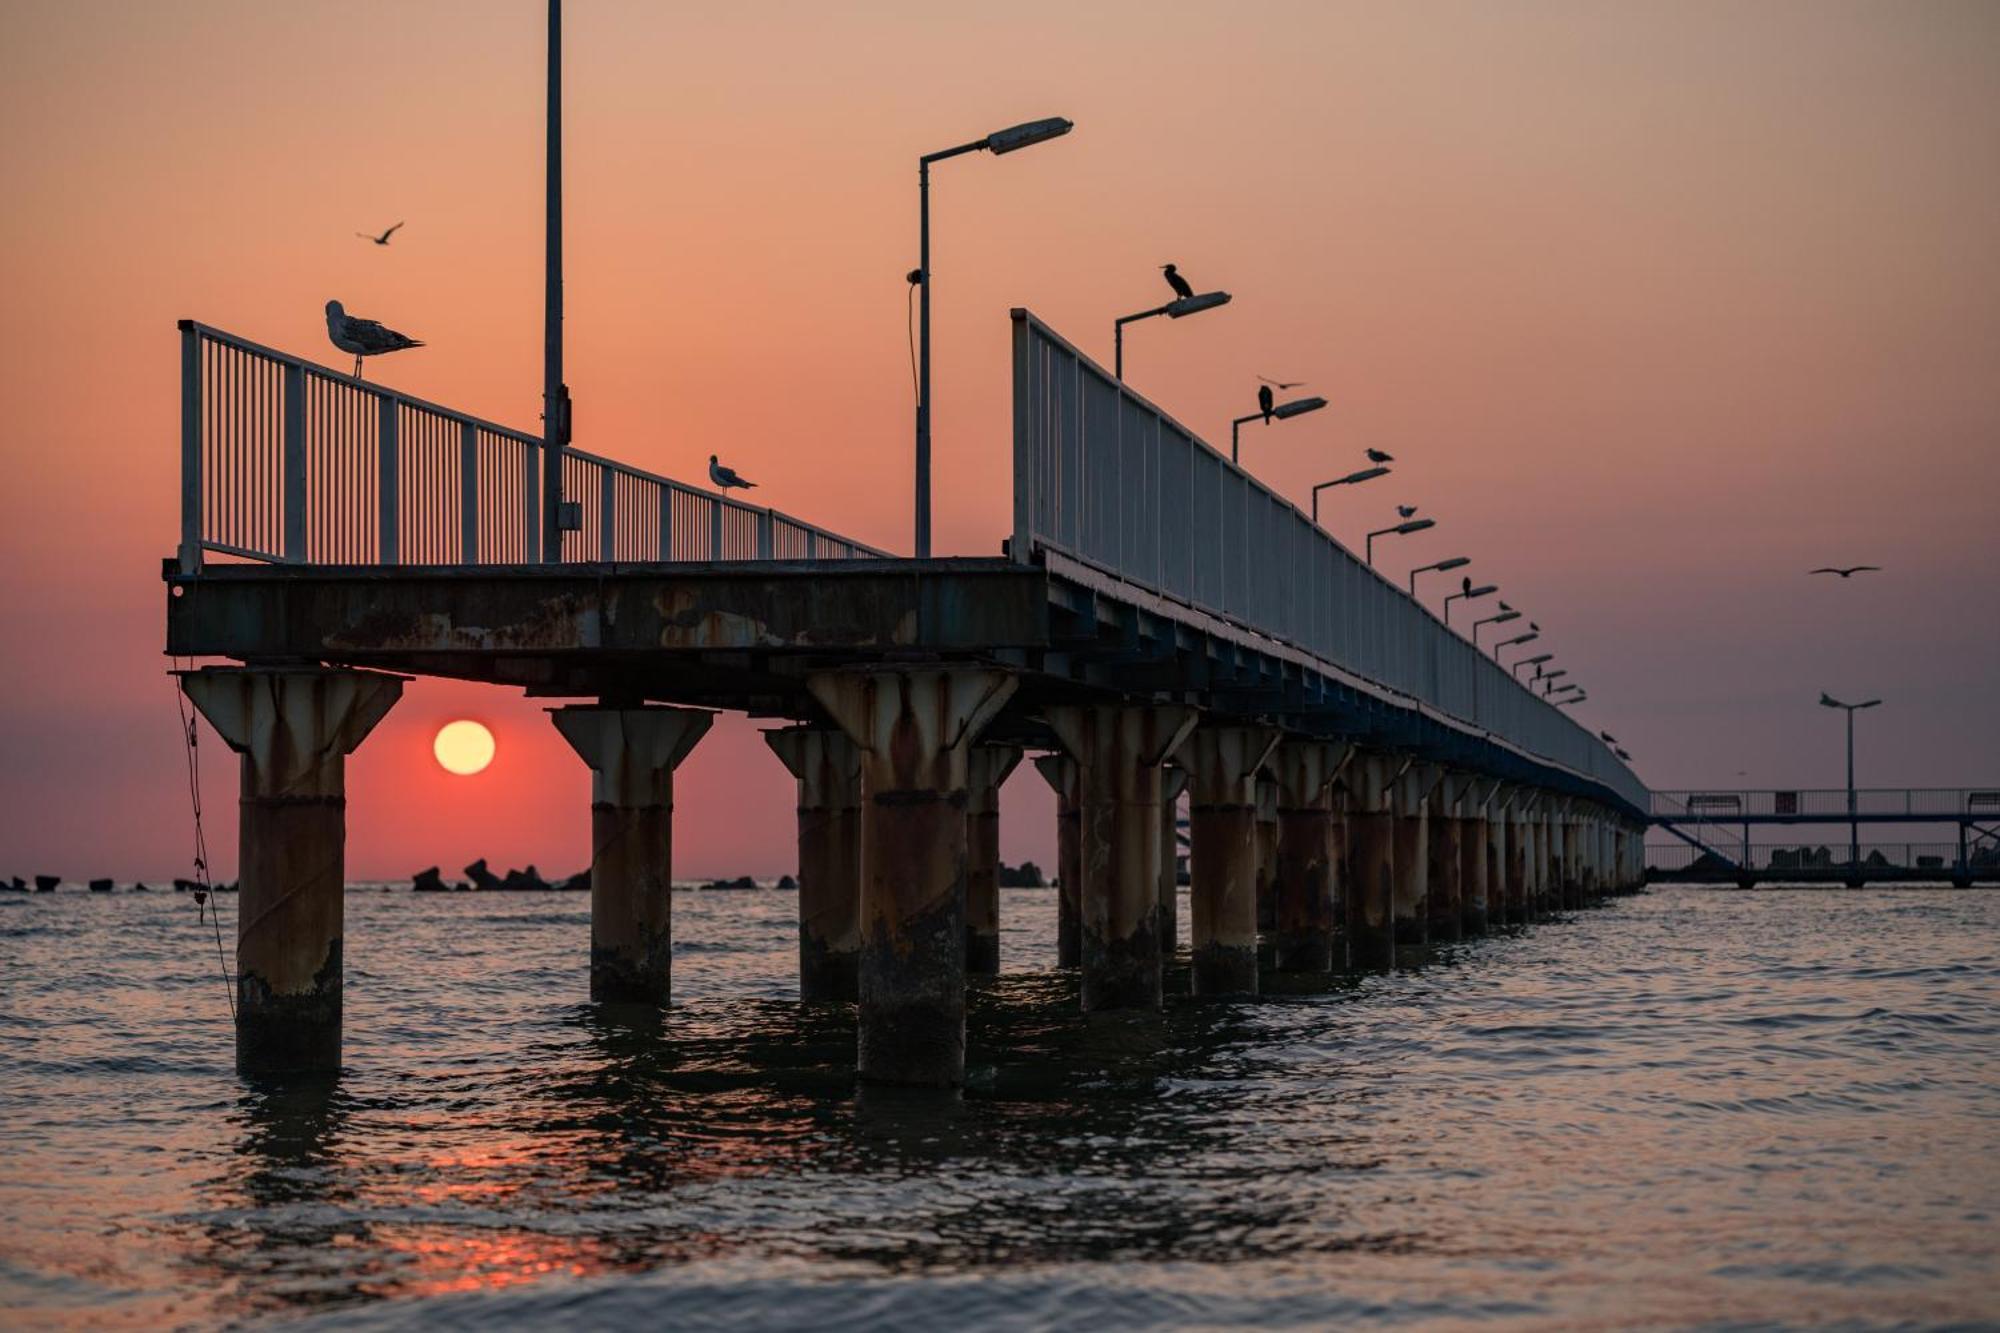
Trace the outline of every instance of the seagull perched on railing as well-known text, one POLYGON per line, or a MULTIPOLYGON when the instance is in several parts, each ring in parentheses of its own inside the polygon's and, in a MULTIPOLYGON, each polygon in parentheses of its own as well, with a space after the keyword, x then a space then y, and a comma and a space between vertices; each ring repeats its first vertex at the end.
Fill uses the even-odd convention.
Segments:
POLYGON ((329 300, 325 308, 329 338, 336 347, 355 356, 354 377, 360 378, 363 357, 424 346, 421 342, 372 320, 362 319, 347 315, 338 300, 329 300))
POLYGON ((717 455, 711 454, 708 467, 709 476, 713 484, 725 491, 732 488, 754 488, 756 484, 743 478, 732 469, 719 463, 717 455))
POLYGON ((387 246, 393 234, 405 224, 400 221, 379 234, 357 232, 356 235, 361 238, 366 239, 379 246, 387 246))
POLYGON ((1809 571, 1809 574, 1819 574, 1828 573, 1837 575, 1843 579, 1851 578, 1855 573, 1864 572, 1879 572, 1881 567, 1869 565, 1859 565, 1845 568, 1833 567, 1822 567, 1809 571))
POLYGON ((1195 295, 1192 287, 1180 274, 1175 264, 1169 263, 1162 266, 1162 271, 1167 281, 1176 294, 1177 299, 1187 299, 1195 295))
POLYGON ((1393 461, 1393 456, 1383 451, 1371 447, 1366 450, 1366 457, 1374 464, 1381 464, 1393 461))

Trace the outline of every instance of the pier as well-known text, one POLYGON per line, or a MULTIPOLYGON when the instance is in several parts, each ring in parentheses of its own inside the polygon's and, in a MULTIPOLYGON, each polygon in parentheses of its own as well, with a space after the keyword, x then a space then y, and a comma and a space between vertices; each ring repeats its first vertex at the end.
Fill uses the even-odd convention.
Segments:
POLYGON ((1013 312, 1013 524, 991 556, 904 559, 807 522, 567 447, 553 472, 541 440, 189 321, 182 324, 182 533, 165 569, 167 654, 232 661, 182 673, 186 695, 244 760, 237 996, 239 1066, 260 1072, 337 1068, 341 1027, 343 763, 416 675, 485 682, 550 700, 552 721, 593 775, 590 946, 577 978, 601 1002, 660 1006, 671 996, 673 772, 723 709, 771 720, 772 778, 798 788, 801 998, 858 1002, 858 1075, 873 1082, 951 1086, 963 1080, 965 977, 1006 969, 997 940, 997 788, 1027 755, 1059 795, 1060 965, 1079 967, 1086 1010, 1158 1008, 1170 936, 1175 797, 1189 793, 1193 991, 1202 998, 1256 995, 1263 973, 1392 966, 1397 950, 1533 919, 1640 885, 1650 794, 1609 747, 1344 548, 1314 521, 1022 309, 1013 312), (561 475, 559 549, 540 539, 545 478, 561 475))

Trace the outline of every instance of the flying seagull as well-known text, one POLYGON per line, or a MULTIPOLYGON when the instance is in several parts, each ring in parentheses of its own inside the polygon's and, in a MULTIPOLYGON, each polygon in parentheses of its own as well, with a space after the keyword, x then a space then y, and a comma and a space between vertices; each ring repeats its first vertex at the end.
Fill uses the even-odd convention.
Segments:
POLYGON ((1170 263, 1162 266, 1162 271, 1167 281, 1176 294, 1177 299, 1191 298, 1194 294, 1192 287, 1179 273, 1175 264, 1170 263))
POLYGON ((1402 518, 1408 519, 1414 516, 1417 511, 1417 506, 1397 504, 1397 511, 1402 518))
POLYGON ((743 478, 732 469, 719 463, 716 455, 710 454, 708 470, 710 479, 713 484, 725 491, 732 488, 754 488, 756 484, 743 478))
POLYGON ((1272 388, 1268 382, 1259 386, 1257 395, 1264 422, 1268 424, 1272 418, 1275 402, 1272 388))
POLYGON ((1881 567, 1869 565, 1859 565, 1845 568, 1829 567, 1822 567, 1809 571, 1809 574, 1834 574, 1844 579, 1851 578, 1854 573, 1872 571, 1879 571, 1881 567))
POLYGON ((1271 385, 1282 392, 1298 387, 1304 386, 1307 382, 1303 381, 1288 382, 1278 381, 1260 375, 1256 377, 1264 383, 1271 385))
POLYGON ((336 347, 355 356, 355 378, 361 378, 363 357, 425 346, 421 342, 372 320, 348 316, 339 301, 330 299, 325 306, 329 338, 336 347))
POLYGON ((1381 464, 1394 461, 1392 455, 1374 448, 1368 448, 1365 455, 1372 463, 1381 464))
POLYGON ((379 234, 359 232, 355 233, 358 237, 369 240, 379 246, 387 246, 393 234, 405 224, 400 221, 379 234))

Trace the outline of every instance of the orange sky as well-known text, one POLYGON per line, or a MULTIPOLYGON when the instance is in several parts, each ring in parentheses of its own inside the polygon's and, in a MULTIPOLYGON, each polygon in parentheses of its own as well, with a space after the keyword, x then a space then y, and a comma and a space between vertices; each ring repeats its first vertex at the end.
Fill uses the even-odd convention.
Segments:
MULTIPOLYGON (((1219 440, 1263 374, 1308 380, 1334 407, 1246 441, 1245 462, 1290 495, 1354 467, 1368 444, 1398 455, 1396 476, 1336 497, 1329 524, 1345 537, 1413 502, 1440 522, 1396 558, 1463 555, 1533 617, 1652 783, 1838 784, 1840 719, 1812 705, 1820 689, 1889 700, 1861 722, 1864 783, 2000 782, 2000 8, 1989 4, 664 5, 573 0, 568 35, 569 360, 579 446, 692 480, 713 451, 765 485, 758 498, 893 549, 908 549, 910 394, 902 273, 915 263, 915 156, 1026 118, 1069 115, 1074 135, 1013 157, 944 163, 934 188, 938 549, 995 554, 1009 518, 1007 307, 1025 304, 1108 362, 1111 318, 1161 299, 1161 262, 1237 296, 1228 310, 1131 331, 1127 378, 1181 419, 1219 440), (1868 583, 1804 579, 1809 566, 1870 561, 1889 568, 1868 583)), ((0 5, 0 156, 8 517, 0 526, 0 873, 170 875, 184 868, 187 819, 162 642, 159 560, 176 542, 178 316, 333 362, 320 310, 330 296, 430 342, 370 372, 426 397, 533 430, 539 390, 542 8, 538 2, 0 5), (386 251, 353 234, 408 219, 386 251)), ((364 876, 486 856, 567 871, 587 860, 587 775, 532 705, 503 691, 419 683, 350 765, 350 870, 364 876), (446 778, 428 756, 430 734, 460 713, 494 725, 501 757, 481 778, 446 778)), ((790 785, 741 719, 720 726, 682 770, 676 869, 691 875, 789 870, 790 785)), ((1049 857, 1048 804, 1026 766, 1007 789, 1006 855, 1049 857)), ((234 772, 209 735, 210 837, 233 853, 234 772)))

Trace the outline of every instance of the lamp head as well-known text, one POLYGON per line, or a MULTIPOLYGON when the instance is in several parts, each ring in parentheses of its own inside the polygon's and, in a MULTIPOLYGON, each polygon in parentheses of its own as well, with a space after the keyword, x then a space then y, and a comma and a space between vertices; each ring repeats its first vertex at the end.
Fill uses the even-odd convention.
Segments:
POLYGON ((1462 567, 1470 563, 1470 557, 1453 557, 1436 563, 1428 568, 1440 571, 1446 571, 1462 567))
POLYGON ((1423 518, 1404 522, 1389 530, 1398 534, 1409 534, 1424 530, 1435 526, 1435 520, 1423 518))
MULTIPOLYGON (((1178 299, 1166 306, 1166 313, 1170 318, 1178 319, 1191 314, 1228 304, 1232 298, 1230 293, 1223 291, 1215 291, 1178 299)), ((1273 415, 1283 415, 1281 410, 1273 415)))
POLYGON ((1284 419, 1318 410, 1327 406, 1327 401, 1324 397, 1312 396, 1291 401, 1276 407, 1271 414, 1277 418, 1284 419))
POLYGON ((1074 123, 1060 116, 1021 124, 997 131, 986 137, 985 146, 992 153, 999 155, 1044 142, 1068 134, 1074 123))

